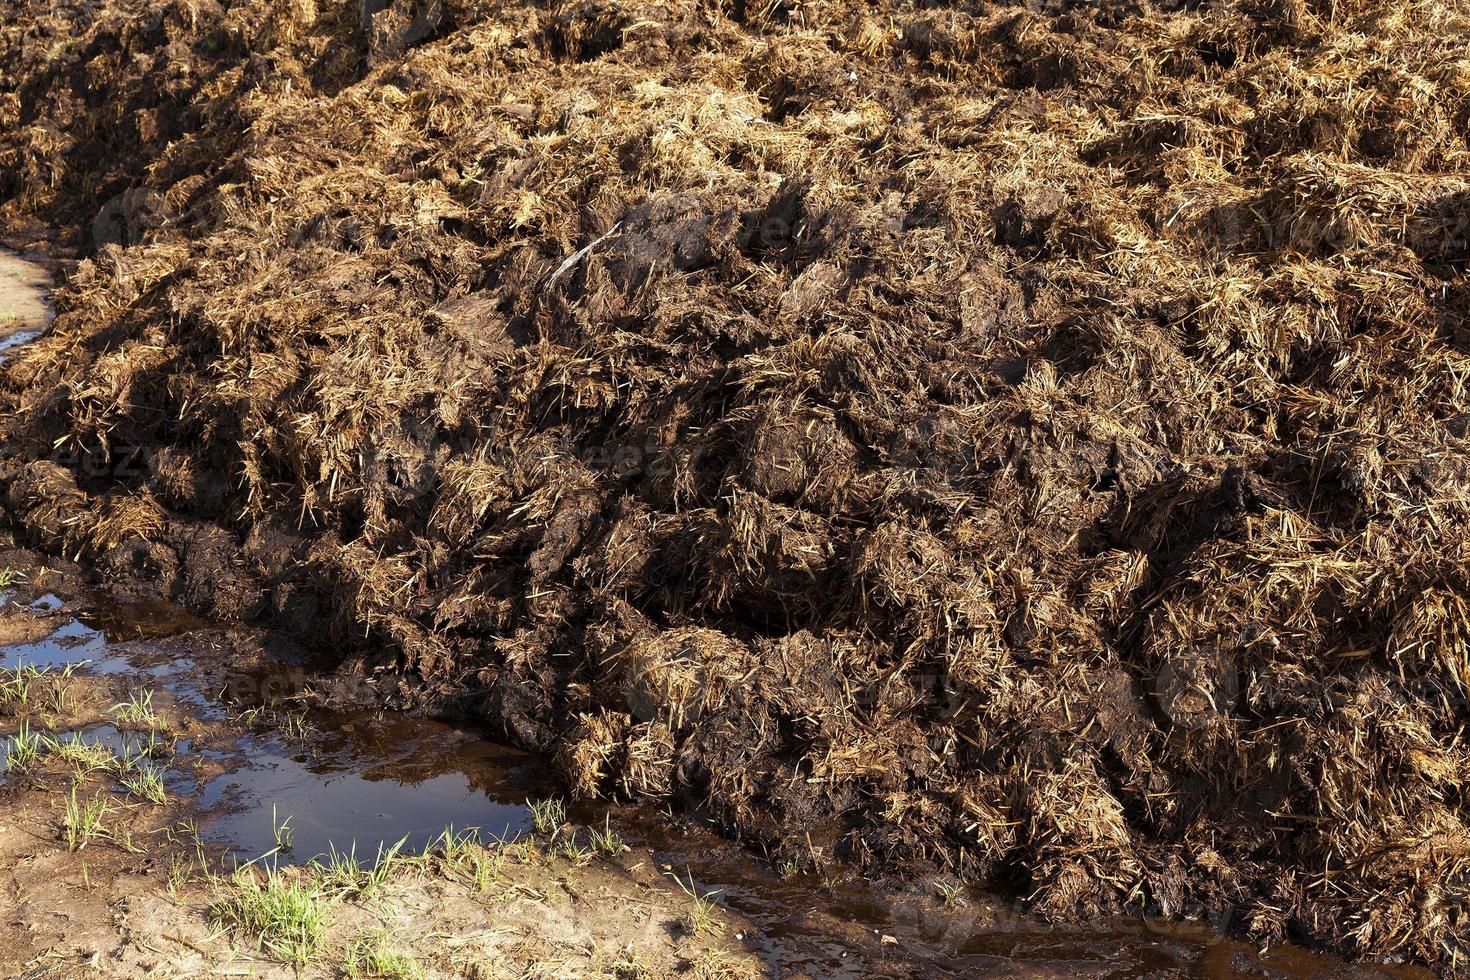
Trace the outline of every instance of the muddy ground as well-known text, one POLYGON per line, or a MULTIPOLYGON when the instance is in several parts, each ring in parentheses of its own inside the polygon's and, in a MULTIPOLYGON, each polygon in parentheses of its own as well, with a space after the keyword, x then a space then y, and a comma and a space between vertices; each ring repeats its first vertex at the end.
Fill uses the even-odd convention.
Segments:
MULTIPOLYGON (((0 566, 22 578, 0 610, 0 644, 9 665, 0 683, 0 725, 6 744, 0 815, 0 972, 13 977, 377 976, 414 977, 644 976, 755 977, 769 970, 742 942, 756 931, 736 914, 675 885, 649 852, 610 842, 594 849, 587 834, 558 820, 511 844, 475 836, 380 862, 373 850, 348 875, 327 858, 297 866, 257 854, 248 866, 210 838, 213 814, 202 808, 198 788, 231 769, 250 730, 173 694, 132 650, 128 662, 144 669, 102 675, 25 670, 40 638, 55 632, 82 602, 34 605, 37 599, 84 595, 70 569, 34 564, 22 553, 4 552, 0 566), (265 889, 308 893, 323 917, 320 927, 238 918, 253 881, 265 889), (155 797, 133 784, 144 770, 167 774, 155 797), (131 717, 119 707, 146 690, 149 717, 131 717), (95 802, 102 807, 95 829, 78 815, 95 802), (34 758, 26 753, 27 732, 44 740, 34 758)), ((178 641, 202 670, 249 675, 263 655, 255 634, 188 633, 178 641)))
POLYGON ((30 3, 2 0, 0 24, 0 221, 85 258, 58 291, 55 326, 0 365, 0 501, 6 526, 27 546, 85 561, 134 598, 173 598, 218 621, 267 623, 335 664, 339 699, 477 718, 550 759, 576 797, 641 801, 709 815, 780 868, 983 883, 1062 923, 1120 914, 1225 917, 1256 943, 1305 938, 1365 960, 1405 957, 1453 970, 1470 944, 1470 748, 1462 737, 1470 682, 1470 144, 1470 17, 1460 1, 1222 0, 1196 4, 679 0, 30 3))
POLYGON ((7 584, 0 596, 0 972, 25 978, 118 976, 661 977, 901 978, 1129 976, 1415 978, 1423 972, 1358 968, 1290 945, 1259 952, 1227 939, 1228 922, 1121 921, 1061 931, 953 878, 932 878, 885 890, 848 876, 816 880, 791 868, 775 872, 685 818, 636 807, 564 807, 537 761, 428 719, 329 711, 298 646, 268 631, 215 628, 165 604, 118 602, 75 566, 13 549, 0 551, 7 584), (256 887, 277 895, 296 889, 320 916, 319 927, 240 918, 256 887))

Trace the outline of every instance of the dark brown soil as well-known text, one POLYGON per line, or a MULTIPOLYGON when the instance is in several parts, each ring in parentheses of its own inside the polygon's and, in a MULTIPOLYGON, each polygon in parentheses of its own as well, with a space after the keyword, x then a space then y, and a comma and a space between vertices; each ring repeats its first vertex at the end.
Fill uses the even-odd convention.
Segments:
POLYGON ((343 678, 370 671, 394 704, 478 714, 556 760, 578 793, 683 800, 786 863, 853 861, 877 874, 936 867, 1007 888, 1052 917, 1229 910, 1255 939, 1307 936, 1361 957, 1408 956, 1450 968, 1470 941, 1465 692, 1470 691, 1470 203, 1468 17, 1457 3, 1290 0, 1092 5, 744 0, 513 2, 23 4, 0 4, 0 216, 72 230, 85 261, 60 290, 55 329, 0 367, 0 499, 16 536, 224 620, 266 620, 343 659, 343 678))

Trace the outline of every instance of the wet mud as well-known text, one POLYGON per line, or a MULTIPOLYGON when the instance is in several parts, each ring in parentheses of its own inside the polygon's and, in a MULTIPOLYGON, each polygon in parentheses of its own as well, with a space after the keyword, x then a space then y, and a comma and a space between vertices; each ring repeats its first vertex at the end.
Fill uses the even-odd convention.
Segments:
MULTIPOLYGON (((486 730, 389 711, 344 711, 322 706, 331 678, 315 671, 301 648, 286 638, 256 631, 222 630, 166 603, 132 604, 105 597, 78 577, 60 577, 53 587, 12 586, 0 593, 5 605, 45 625, 39 629, 0 635, 4 666, 104 680, 166 696, 174 737, 165 757, 165 784, 221 867, 267 858, 275 865, 302 864, 340 854, 418 853, 432 847, 448 827, 512 841, 532 833, 531 802, 555 796, 561 785, 545 760, 493 740, 486 730), (282 848, 277 829, 290 826, 289 845, 282 848)), ((1416 977, 1419 970, 1358 968, 1289 944, 1260 952, 1229 938, 1230 923, 1121 919, 1068 928, 1048 924, 1001 897, 948 881, 869 883, 854 875, 824 878, 790 868, 780 870, 720 836, 714 823, 639 806, 583 803, 570 809, 569 819, 587 827, 610 827, 667 873, 680 874, 749 924, 741 939, 775 977, 1149 976, 1416 977)), ((54 732, 59 740, 100 746, 120 757, 137 756, 156 736, 102 721, 54 732)), ((8 552, 9 568, 29 567, 25 553, 8 552)))

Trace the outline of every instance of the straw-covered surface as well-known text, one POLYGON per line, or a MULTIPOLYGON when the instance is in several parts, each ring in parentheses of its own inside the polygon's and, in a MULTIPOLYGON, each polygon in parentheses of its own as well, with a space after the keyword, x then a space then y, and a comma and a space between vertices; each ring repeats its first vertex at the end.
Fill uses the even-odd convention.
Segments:
POLYGON ((1363 956, 1407 955, 1448 967, 1470 953, 1467 692, 1470 688, 1470 11, 1461 0, 1213 0, 1173 7, 880 0, 423 0, 2 2, 0 15, 0 193, 8 219, 38 216, 97 247, 60 294, 55 330, 0 366, 5 454, 0 492, 18 534, 226 618, 266 618, 335 650, 389 702, 470 711, 555 758, 579 793, 687 801, 782 859, 902 871, 938 865, 1009 888, 1058 918, 1126 909, 1231 909, 1254 936, 1306 935, 1363 956))

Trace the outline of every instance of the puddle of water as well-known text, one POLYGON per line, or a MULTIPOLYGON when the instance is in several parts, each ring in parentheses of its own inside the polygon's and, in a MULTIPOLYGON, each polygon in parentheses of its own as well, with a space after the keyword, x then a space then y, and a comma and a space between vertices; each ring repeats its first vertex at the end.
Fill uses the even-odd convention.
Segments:
MULTIPOLYGON (((532 777, 534 758, 439 722, 399 717, 309 712, 307 736, 294 746, 272 731, 253 734, 239 741, 240 767, 205 782, 196 803, 212 814, 203 818, 203 839, 228 846, 235 857, 248 861, 276 847, 276 820, 291 822, 293 849, 279 857, 284 863, 303 862, 334 850, 369 855, 406 837, 405 852, 414 854, 432 844, 446 827, 477 828, 484 838, 513 838, 532 826, 526 799, 549 794, 551 786, 532 777)), ((202 704, 211 699, 192 675, 197 660, 175 655, 168 646, 112 642, 107 632, 73 618, 39 641, 10 645, 4 652, 6 666, 58 671, 70 668, 92 675, 140 674, 157 680, 157 686, 190 703, 202 704)), ((87 619, 99 625, 111 623, 128 635, 157 638, 200 623, 171 609, 168 617, 151 617, 141 607, 123 611, 105 608, 90 611, 87 619)), ((137 734, 104 726, 82 734, 88 742, 100 739, 118 755, 137 734)), ((40 600, 31 607, 54 612, 60 602, 40 600)), ((240 690, 259 692, 261 682, 238 684, 240 690)), ((237 711, 255 705, 225 702, 224 708, 237 711)))
POLYGON ((20 330, 0 338, 0 352, 28 343, 40 337, 43 332, 38 330, 20 330))
POLYGON ((57 611, 64 605, 64 601, 53 594, 48 593, 33 600, 24 607, 31 611, 39 613, 49 613, 57 611))
POLYGON ((71 620, 40 641, 10 645, 3 651, 6 669, 15 670, 22 666, 60 671, 69 668, 85 668, 86 673, 105 676, 127 673, 138 673, 166 681, 194 667, 193 659, 173 657, 160 652, 149 656, 147 651, 136 651, 130 656, 120 656, 103 632, 78 620, 71 620))
POLYGON ((434 843, 448 826, 460 831, 476 827, 482 839, 517 837, 531 828, 530 812, 525 805, 499 802, 464 772, 453 770, 419 779, 339 768, 336 760, 273 752, 252 755, 250 768, 216 777, 206 785, 199 801, 209 810, 224 806, 228 811, 205 822, 201 835, 205 840, 229 845, 232 854, 243 861, 255 858, 276 847, 276 821, 289 821, 291 848, 280 857, 284 863, 297 863, 335 851, 368 858, 403 839, 405 853, 419 853, 434 843))
POLYGON ((39 641, 11 645, 5 649, 5 664, 8 669, 15 670, 23 666, 44 669, 59 670, 96 662, 102 673, 114 673, 127 669, 126 661, 111 655, 104 635, 76 620, 72 620, 39 641))
POLYGON ((527 800, 545 797, 551 790, 532 756, 442 722, 373 713, 306 712, 307 734, 295 740, 275 734, 248 740, 249 767, 216 777, 204 787, 201 804, 218 813, 203 824, 204 839, 229 845, 235 857, 254 858, 276 847, 276 821, 290 818, 292 848, 279 859, 293 864, 336 851, 370 857, 402 840, 404 853, 422 853, 450 826, 461 832, 474 827, 483 839, 513 839, 530 829, 532 823, 527 800))
POLYGON ((94 599, 86 610, 78 614, 79 618, 95 629, 105 634, 110 643, 123 643, 137 640, 164 639, 193 631, 207 629, 217 625, 195 616, 174 604, 159 600, 141 600, 124 604, 102 599, 94 599))

